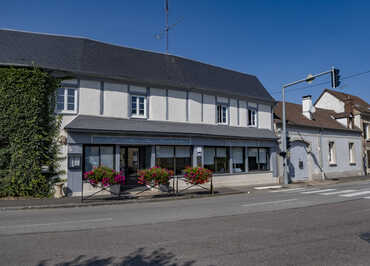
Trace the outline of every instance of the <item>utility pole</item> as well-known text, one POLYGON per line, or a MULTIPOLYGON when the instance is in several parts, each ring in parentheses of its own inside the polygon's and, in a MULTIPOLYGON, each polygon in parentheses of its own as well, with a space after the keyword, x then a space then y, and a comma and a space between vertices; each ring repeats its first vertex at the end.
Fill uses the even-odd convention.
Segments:
POLYGON ((332 87, 335 88, 340 85, 340 81, 339 70, 332 67, 332 69, 315 75, 310 74, 304 79, 299 80, 282 86, 282 110, 283 114, 282 115, 283 123, 282 142, 283 146, 283 150, 284 151, 279 154, 282 155, 284 160, 283 165, 284 185, 287 185, 289 183, 287 167, 288 158, 287 157, 287 140, 286 117, 286 109, 285 90, 286 88, 300 83, 305 82, 311 83, 315 78, 328 74, 331 74, 332 83, 332 87))

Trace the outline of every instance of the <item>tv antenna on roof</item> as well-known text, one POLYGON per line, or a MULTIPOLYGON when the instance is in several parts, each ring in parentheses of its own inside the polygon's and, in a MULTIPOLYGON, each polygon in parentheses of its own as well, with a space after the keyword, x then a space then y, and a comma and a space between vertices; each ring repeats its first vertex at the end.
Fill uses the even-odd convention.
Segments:
POLYGON ((180 23, 183 19, 183 17, 182 17, 175 23, 169 26, 168 21, 169 7, 168 2, 170 1, 166 0, 165 1, 165 10, 166 24, 164 30, 156 34, 155 33, 155 38, 159 40, 163 38, 164 34, 165 35, 166 41, 166 54, 169 54, 169 44, 168 46, 169 40, 169 30, 173 28, 180 23))

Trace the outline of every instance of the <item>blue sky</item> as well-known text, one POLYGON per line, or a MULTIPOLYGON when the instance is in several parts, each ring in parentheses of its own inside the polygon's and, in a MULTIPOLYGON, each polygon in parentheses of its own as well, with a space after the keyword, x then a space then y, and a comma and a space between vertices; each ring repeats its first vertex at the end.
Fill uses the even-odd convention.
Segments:
MULTIPOLYGON (((328 70, 333 66, 340 68, 342 77, 370 70, 370 21, 369 17, 370 1, 344 1, 340 0, 302 1, 275 1, 177 0, 169 0, 169 19, 171 24, 183 17, 182 21, 170 33, 169 45, 171 54, 177 55, 239 71, 256 75, 276 100, 280 100, 281 96, 280 89, 282 85, 306 77, 309 72, 313 74, 328 70)), ((146 0, 74 1, 70 0, 58 1, 31 1, 1 0, 0 28, 8 28, 20 30, 80 36, 125 46, 160 52, 164 52, 165 46, 164 39, 158 41, 154 36, 164 28, 164 0, 146 0)), ((358 95, 370 103, 370 73, 341 81, 341 91, 358 95)), ((312 94, 315 100, 323 89, 330 86, 330 78, 326 76, 314 81, 310 86, 316 87, 301 89, 309 84, 296 85, 287 92, 287 101, 300 102, 302 95, 312 94), (323 82, 328 84, 316 85, 323 82)))

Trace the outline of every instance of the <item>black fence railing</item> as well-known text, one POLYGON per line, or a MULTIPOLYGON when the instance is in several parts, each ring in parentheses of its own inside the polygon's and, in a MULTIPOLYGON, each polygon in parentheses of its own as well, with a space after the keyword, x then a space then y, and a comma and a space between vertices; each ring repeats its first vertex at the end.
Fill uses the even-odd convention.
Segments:
POLYGON ((205 191, 208 191, 210 195, 214 195, 214 189, 213 176, 205 183, 194 183, 189 180, 183 176, 178 175, 171 178, 170 182, 167 184, 161 184, 147 183, 143 185, 135 187, 135 191, 131 192, 129 197, 128 197, 126 193, 125 185, 116 184, 112 185, 104 186, 100 184, 96 184, 92 185, 86 180, 82 180, 81 195, 81 202, 92 198, 99 195, 101 196, 103 192, 108 192, 103 195, 115 196, 118 198, 127 199, 125 198, 136 198, 146 191, 151 191, 155 190, 168 196, 178 196, 183 195, 184 192, 192 188, 198 188, 205 191), (94 189, 94 191, 88 194, 84 190, 84 184, 90 184, 94 189))

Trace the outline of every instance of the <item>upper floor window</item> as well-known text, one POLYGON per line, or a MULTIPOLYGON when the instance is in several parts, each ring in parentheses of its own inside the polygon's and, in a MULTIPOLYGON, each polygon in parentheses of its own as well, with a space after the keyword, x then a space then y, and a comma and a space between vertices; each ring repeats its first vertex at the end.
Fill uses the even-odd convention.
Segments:
POLYGON ((146 96, 138 95, 131 95, 131 117, 147 118, 146 117, 146 96))
POLYGON ((248 126, 253 126, 253 127, 257 126, 257 110, 253 109, 248 109, 248 126))
POLYGON ((77 111, 77 89, 75 88, 58 88, 57 92, 56 105, 56 110, 57 112, 66 113, 76 113, 77 111))
POLYGON ((227 124, 228 122, 228 110, 227 105, 219 104, 217 106, 217 123, 220 124, 227 124))
POLYGON ((330 143, 329 141, 329 155, 328 153, 329 160, 329 164, 334 165, 336 164, 335 146, 335 143, 331 141, 330 143))

